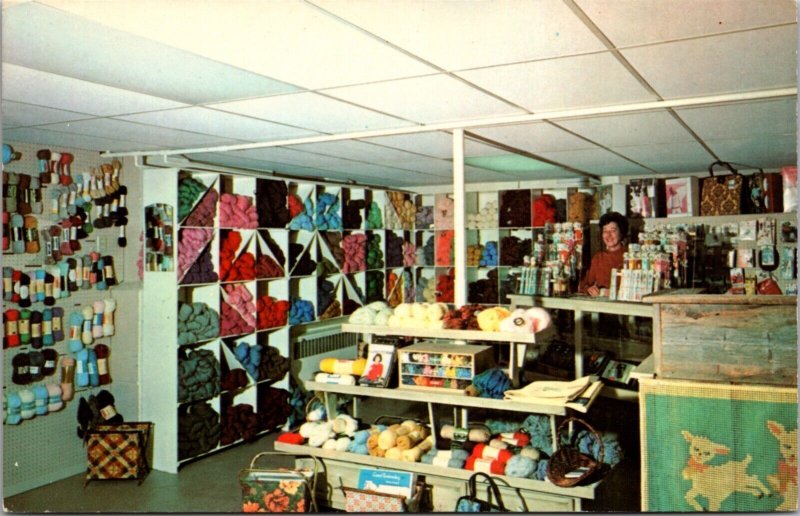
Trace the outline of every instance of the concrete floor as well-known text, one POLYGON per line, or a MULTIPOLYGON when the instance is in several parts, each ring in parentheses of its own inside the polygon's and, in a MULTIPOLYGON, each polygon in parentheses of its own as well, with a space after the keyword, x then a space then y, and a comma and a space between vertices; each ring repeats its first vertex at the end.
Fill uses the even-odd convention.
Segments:
MULTIPOLYGON (((237 475, 241 469, 248 467, 254 455, 264 451, 272 451, 277 433, 270 433, 252 443, 236 446, 185 465, 177 475, 153 470, 140 486, 134 481, 94 481, 84 488, 84 475, 77 475, 4 499, 4 509, 9 512, 104 513, 172 512, 191 513, 216 513, 241 512, 241 497, 237 475)), ((639 512, 639 498, 638 407, 634 404, 601 399, 591 412, 601 420, 592 422, 600 428, 612 428, 620 433, 620 441, 626 451, 626 459, 618 465, 615 478, 623 481, 609 483, 604 498, 585 504, 584 510, 605 512, 610 511, 639 512)), ((392 402, 391 412, 406 417, 426 417, 427 413, 419 413, 420 405, 406 405, 402 402, 392 402)), ((363 403, 361 417, 363 421, 371 421, 379 415, 388 413, 386 405, 363 403)), ((293 458, 276 456, 259 462, 264 467, 291 467, 293 458)))

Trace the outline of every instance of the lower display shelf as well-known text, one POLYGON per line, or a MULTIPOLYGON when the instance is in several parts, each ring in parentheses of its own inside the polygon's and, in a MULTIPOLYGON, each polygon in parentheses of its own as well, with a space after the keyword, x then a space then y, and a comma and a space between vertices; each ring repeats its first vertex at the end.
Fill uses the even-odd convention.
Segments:
MULTIPOLYGON (((274 450, 296 455, 310 455, 320 459, 340 462, 354 465, 407 471, 425 476, 428 484, 435 485, 438 478, 453 480, 464 486, 474 471, 442 467, 428 464, 395 460, 313 447, 274 442, 274 450)), ((499 486, 524 491, 529 491, 564 497, 577 502, 575 509, 580 510, 580 499, 594 500, 603 480, 587 485, 567 488, 557 486, 548 481, 542 481, 524 478, 519 478, 502 475, 492 475, 499 486)), ((327 467, 328 476, 332 474, 331 469, 327 467)), ((454 502, 450 507, 451 512, 455 506, 454 502)))
MULTIPOLYGON (((433 392, 420 390, 384 388, 353 386, 306 381, 305 388, 309 391, 379 398, 405 400, 457 406, 465 408, 480 408, 497 410, 550 415, 564 416, 570 413, 569 407, 562 404, 530 403, 496 399, 466 396, 462 393, 454 394, 444 393, 440 391, 433 392)), ((595 400, 602 389, 597 389, 585 405, 587 410, 595 400)))

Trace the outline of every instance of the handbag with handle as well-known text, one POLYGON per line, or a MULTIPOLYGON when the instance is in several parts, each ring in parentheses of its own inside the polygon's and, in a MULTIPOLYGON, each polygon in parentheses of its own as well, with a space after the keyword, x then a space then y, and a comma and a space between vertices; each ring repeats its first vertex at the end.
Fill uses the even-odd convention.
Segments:
POLYGON ((701 199, 700 216, 733 215, 742 213, 742 204, 744 192, 744 179, 730 163, 722 161, 716 161, 708 167, 710 177, 703 179, 701 187, 701 199), (732 175, 720 176, 714 176, 714 166, 726 166, 732 175))
POLYGON ((468 484, 469 494, 460 497, 457 501, 456 505, 455 512, 508 512, 504 505, 498 486, 494 481, 491 476, 481 472, 476 472, 469 477, 468 484), (487 499, 485 500, 478 496, 477 483, 477 479, 482 477, 488 483, 489 491, 487 499))
POLYGON ((315 457, 310 456, 314 461, 314 470, 283 469, 272 469, 256 468, 256 462, 262 457, 272 455, 287 455, 281 452, 262 452, 254 456, 248 468, 243 469, 239 472, 238 479, 242 492, 242 512, 316 512, 315 491, 317 477, 319 469, 319 461, 315 457))

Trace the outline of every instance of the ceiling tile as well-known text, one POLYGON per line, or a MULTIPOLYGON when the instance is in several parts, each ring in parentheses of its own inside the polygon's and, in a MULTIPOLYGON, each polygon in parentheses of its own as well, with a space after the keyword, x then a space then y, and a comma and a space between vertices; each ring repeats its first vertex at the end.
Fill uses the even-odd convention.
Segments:
POLYGON ((595 148, 595 145, 571 134, 551 124, 544 122, 475 129, 471 129, 470 131, 504 144, 534 153, 595 148))
POLYGON ((191 104, 245 98, 293 91, 297 88, 266 77, 159 43, 46 6, 32 2, 5 9, 3 23, 3 61, 15 64, 88 81, 191 104))
POLYGON ((141 144, 157 145, 162 149, 196 146, 209 146, 224 145, 239 142, 214 136, 205 135, 146 125, 114 119, 94 119, 88 120, 41 126, 45 129, 89 136, 104 137, 112 133, 118 139, 131 142, 130 146, 137 150, 141 144))
POLYGON ((408 122, 317 94, 308 92, 275 96, 249 100, 215 104, 211 106, 222 111, 237 113, 275 122, 327 133, 337 133, 410 126, 408 122))
POLYGON ((540 153, 543 157, 570 167, 597 175, 627 175, 651 173, 648 169, 640 166, 603 149, 592 149, 556 152, 546 152, 540 153))
POLYGON ((380 111, 391 115, 425 124, 497 116, 520 114, 524 112, 444 74, 439 75, 407 79, 326 90, 326 94, 380 111))
POLYGON ((792 23, 796 21, 796 2, 792 0, 707 0, 700 2, 692 0, 574 0, 577 4, 617 47, 651 43, 745 29, 783 23, 792 23))
POLYGON ((463 72, 456 74, 481 87, 534 112, 570 109, 656 100, 610 53, 595 54, 513 65, 493 67, 463 72))
POLYGON ((243 116, 201 107, 191 107, 117 117, 121 119, 139 123, 202 133, 253 142, 287 139, 318 135, 316 132, 243 116))
POLYGON ((407 0, 400 2, 393 0, 346 1, 336 0, 312 0, 313 3, 414 54, 447 70, 453 70, 526 61, 603 50, 602 44, 561 0, 506 0, 502 2, 434 2, 427 0, 407 0))
POLYGON ((581 177, 580 175, 560 168, 549 170, 527 171, 518 171, 504 172, 505 180, 520 181, 553 180, 554 179, 573 179, 581 177))
POLYGON ((620 146, 612 147, 613 150, 660 173, 690 173, 704 170, 715 158, 708 151, 695 141, 685 142, 662 143, 647 145, 620 146))
POLYGON ((155 145, 133 144, 128 141, 96 136, 90 136, 69 132, 64 132, 34 128, 18 128, 20 129, 3 130, 3 140, 53 146, 55 148, 68 148, 95 151, 104 151, 121 152, 137 150, 149 150, 159 148, 155 145))
POLYGON ((298 151, 315 153, 339 157, 356 161, 377 163, 384 164, 394 164, 407 162, 412 159, 419 159, 419 155, 382 146, 359 141, 337 141, 333 142, 327 142, 310 144, 294 145, 291 148, 298 151))
POLYGON ((184 1, 141 0, 134 2, 77 2, 73 0, 43 0, 50 4, 101 23, 233 66, 258 73, 305 88, 312 89, 377 81, 433 73, 434 69, 300 1, 238 0, 234 2, 192 2, 190 10, 184 1))
POLYGON ((85 113, 97 116, 112 116, 154 110, 184 107, 184 104, 165 99, 84 81, 63 76, 39 71, 3 62, 2 70, 3 76, 3 99, 58 109, 85 113))
POLYGON ((755 90, 796 86, 796 70, 797 26, 782 27, 750 31, 623 50, 622 53, 652 87, 665 99, 751 91, 755 90))
POLYGON ((2 103, 2 124, 4 130, 16 127, 20 127, 62 122, 92 118, 92 116, 87 114, 55 109, 3 100, 2 103))
POLYGON ((789 134, 797 132, 797 99, 793 98, 784 99, 681 109, 675 111, 697 135, 704 139, 722 139, 755 136, 770 134, 789 134))
POLYGON ((404 150, 442 159, 452 158, 453 152, 453 139, 451 134, 445 132, 437 131, 412 134, 374 137, 361 139, 360 141, 369 142, 385 146, 404 150))
POLYGON ((779 167, 797 163, 797 139, 795 135, 763 135, 744 138, 717 140, 711 140, 706 142, 713 151, 724 161, 734 162, 751 166, 764 168, 779 167))
POLYGON ((398 184, 403 185, 422 184, 422 182, 428 182, 438 179, 429 174, 405 168, 400 169, 392 167, 353 162, 345 164, 339 163, 326 167, 327 170, 368 177, 373 183, 382 179, 389 181, 389 184, 398 184))
POLYGON ((355 162, 336 157, 298 151, 291 148, 273 147, 267 148, 251 149, 236 151, 236 155, 243 156, 248 158, 271 161, 313 168, 325 168, 334 164, 350 164, 355 162))
POLYGON ((608 147, 662 143, 695 141, 692 135, 687 131, 666 111, 647 112, 577 119, 561 120, 555 123, 586 138, 608 147))

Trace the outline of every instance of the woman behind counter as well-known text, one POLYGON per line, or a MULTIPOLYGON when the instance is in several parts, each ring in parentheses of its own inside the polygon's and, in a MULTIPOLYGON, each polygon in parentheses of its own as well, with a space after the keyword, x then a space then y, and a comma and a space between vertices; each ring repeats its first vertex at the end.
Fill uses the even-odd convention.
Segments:
POLYGON ((611 282, 611 270, 615 268, 619 270, 623 268, 623 261, 624 255, 627 251, 627 246, 624 242, 628 231, 628 223, 626 218, 618 212, 609 212, 600 217, 599 224, 605 249, 596 253, 592 258, 590 267, 579 287, 579 292, 593 296, 608 295, 607 291, 611 282))

